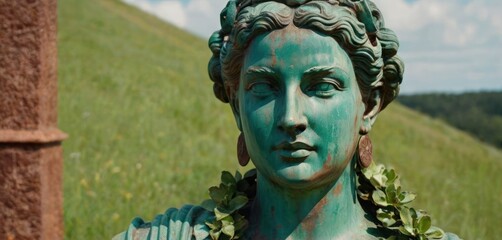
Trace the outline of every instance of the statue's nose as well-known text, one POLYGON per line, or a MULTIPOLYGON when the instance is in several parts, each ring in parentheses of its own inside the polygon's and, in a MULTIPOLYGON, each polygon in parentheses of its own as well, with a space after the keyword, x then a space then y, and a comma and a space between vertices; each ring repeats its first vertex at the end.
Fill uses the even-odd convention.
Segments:
POLYGON ((302 122, 295 123, 296 119, 292 119, 288 121, 284 121, 279 125, 279 129, 287 133, 288 135, 293 136, 299 135, 301 133, 306 130, 307 127, 305 123, 300 123, 302 122))
POLYGON ((278 121, 277 126, 280 130, 286 132, 289 136, 294 136, 298 135, 306 130, 308 125, 307 123, 307 119, 304 113, 304 107, 300 101, 301 96, 296 96, 297 91, 288 91, 285 95, 283 99, 280 103, 281 104, 280 109, 282 109, 280 117, 278 121))

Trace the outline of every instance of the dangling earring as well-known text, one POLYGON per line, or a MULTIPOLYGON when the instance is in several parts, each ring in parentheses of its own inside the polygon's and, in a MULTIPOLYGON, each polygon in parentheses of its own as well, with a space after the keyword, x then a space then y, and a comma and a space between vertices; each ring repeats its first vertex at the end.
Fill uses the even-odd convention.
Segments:
POLYGON ((237 144, 237 153, 239 164, 244 167, 245 166, 249 163, 250 157, 245 143, 245 139, 243 133, 240 133, 237 144))
POLYGON ((372 153, 372 143, 368 135, 364 135, 360 138, 358 146, 358 152, 359 158, 358 160, 359 164, 362 168, 366 168, 370 166, 373 160, 372 153))

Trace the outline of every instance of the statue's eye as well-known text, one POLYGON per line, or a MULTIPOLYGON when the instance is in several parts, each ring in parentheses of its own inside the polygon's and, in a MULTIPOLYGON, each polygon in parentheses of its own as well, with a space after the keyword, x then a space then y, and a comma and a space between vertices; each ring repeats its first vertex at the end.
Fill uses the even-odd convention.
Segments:
POLYGON ((340 88, 333 82, 329 81, 323 81, 313 84, 309 89, 309 91, 314 95, 320 97, 329 97, 335 94, 335 91, 340 88))
POLYGON ((266 82, 258 82, 251 85, 250 88, 251 93, 257 96, 267 96, 273 93, 275 89, 274 88, 270 83, 266 82))

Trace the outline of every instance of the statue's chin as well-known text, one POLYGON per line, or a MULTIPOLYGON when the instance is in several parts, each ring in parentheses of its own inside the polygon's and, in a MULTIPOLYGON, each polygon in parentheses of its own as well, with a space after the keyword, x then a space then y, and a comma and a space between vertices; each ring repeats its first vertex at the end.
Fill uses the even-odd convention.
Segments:
POLYGON ((310 164, 303 162, 298 164, 290 166, 286 166, 282 168, 277 170, 270 178, 271 181, 278 185, 285 188, 298 189, 309 189, 316 188, 332 184, 338 179, 341 174, 343 170, 341 166, 337 167, 330 168, 322 167, 316 168, 310 164))

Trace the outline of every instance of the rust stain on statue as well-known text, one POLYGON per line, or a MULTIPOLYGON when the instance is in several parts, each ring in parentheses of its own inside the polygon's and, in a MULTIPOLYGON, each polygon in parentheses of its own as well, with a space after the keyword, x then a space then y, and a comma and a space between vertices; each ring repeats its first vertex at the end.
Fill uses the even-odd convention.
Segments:
MULTIPOLYGON (((314 182, 318 182, 322 180, 326 175, 331 174, 329 171, 329 163, 330 163, 332 158, 329 154, 324 164, 323 165, 322 170, 318 171, 312 176, 308 179, 309 181, 314 182)), ((343 170, 343 168, 337 167, 336 172, 343 170)))
POLYGON ((361 126, 357 126, 358 121, 359 117, 357 114, 356 114, 353 120, 353 126, 355 127, 359 127, 361 126))
POLYGON ((301 227, 305 230, 306 234, 307 234, 305 239, 314 239, 313 232, 317 223, 317 221, 316 221, 322 212, 328 201, 326 196, 319 201, 309 213, 303 220, 301 224, 301 227))
POLYGON ((339 196, 343 188, 342 184, 338 183, 333 191, 333 196, 335 197, 339 196))
POLYGON ((343 163, 340 164, 332 163, 332 156, 330 155, 329 154, 322 168, 322 170, 318 171, 312 176, 308 179, 308 181, 315 182, 322 182, 326 181, 327 176, 332 174, 336 175, 340 175, 344 170, 348 163, 351 159, 349 158, 343 163), (332 170, 330 165, 333 165, 331 164, 336 164, 335 168, 332 170))

